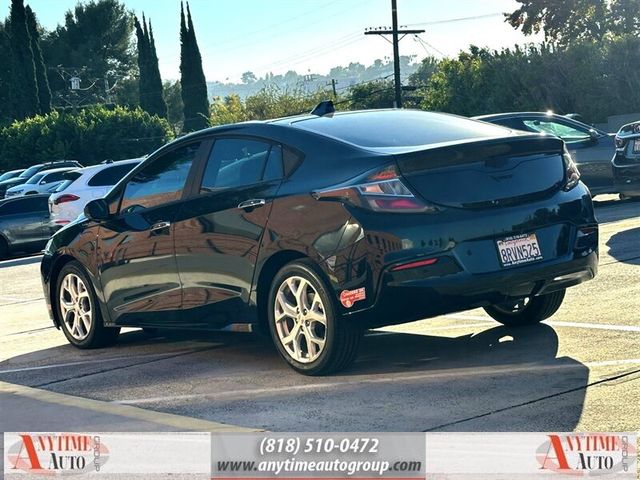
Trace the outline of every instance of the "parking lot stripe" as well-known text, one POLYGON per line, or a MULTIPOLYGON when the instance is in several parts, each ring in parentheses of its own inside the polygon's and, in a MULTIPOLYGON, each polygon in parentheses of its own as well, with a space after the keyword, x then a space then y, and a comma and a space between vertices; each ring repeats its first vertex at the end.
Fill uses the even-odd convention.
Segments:
MULTIPOLYGON (((608 330, 615 331, 636 332, 640 333, 640 326, 626 325, 596 324, 592 323, 580 322, 556 321, 545 321, 544 324, 552 326, 589 329, 608 330)), ((451 314, 444 317, 458 320, 477 321, 483 321, 487 323, 493 323, 497 325, 495 321, 488 317, 476 315, 463 315, 451 314)), ((462 328, 461 324, 460 326, 453 326, 450 328, 462 328)))
POLYGON ((176 355, 186 354, 195 352, 195 350, 183 350, 181 351, 135 355, 131 355, 124 357, 119 357, 99 359, 64 363, 20 368, 4 370, 0 370, 0 374, 16 373, 21 372, 41 370, 56 368, 82 365, 99 364, 116 361, 129 361, 133 359, 140 358, 167 357, 171 358, 176 355))
POLYGON ((38 401, 111 415, 119 416, 184 430, 220 432, 254 432, 259 430, 189 417, 143 409, 135 406, 123 405, 64 394, 4 382, 0 382, 0 393, 10 394, 30 398, 38 401))

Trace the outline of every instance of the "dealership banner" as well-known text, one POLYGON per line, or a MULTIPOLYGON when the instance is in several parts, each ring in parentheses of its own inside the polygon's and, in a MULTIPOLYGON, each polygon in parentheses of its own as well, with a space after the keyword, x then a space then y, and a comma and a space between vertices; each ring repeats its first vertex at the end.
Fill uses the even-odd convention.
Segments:
POLYGON ((51 478, 59 477, 118 479, 224 479, 233 480, 288 479, 336 479, 340 478, 401 480, 422 479, 510 479, 577 478, 636 479, 638 474, 636 433, 315 433, 95 433, 23 433, 4 433, 3 469, 5 479, 51 478))

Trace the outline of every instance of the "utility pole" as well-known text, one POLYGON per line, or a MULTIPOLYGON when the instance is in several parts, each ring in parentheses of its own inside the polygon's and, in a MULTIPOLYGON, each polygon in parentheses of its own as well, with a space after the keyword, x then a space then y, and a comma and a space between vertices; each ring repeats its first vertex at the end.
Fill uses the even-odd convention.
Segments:
POLYGON ((392 35, 392 40, 394 60, 394 76, 395 98, 395 103, 397 108, 402 108, 402 91, 400 73, 399 41, 408 34, 419 34, 424 32, 424 30, 415 30, 407 29, 401 30, 398 28, 397 9, 397 0, 391 0, 392 10, 392 29, 376 28, 378 29, 373 28, 365 30, 365 35, 392 35), (398 36, 402 33, 402 37, 398 36))
POLYGON ((338 82, 337 80, 333 79, 331 79, 331 81, 325 85, 331 85, 333 93, 334 99, 337 99, 337 92, 336 85, 338 82))

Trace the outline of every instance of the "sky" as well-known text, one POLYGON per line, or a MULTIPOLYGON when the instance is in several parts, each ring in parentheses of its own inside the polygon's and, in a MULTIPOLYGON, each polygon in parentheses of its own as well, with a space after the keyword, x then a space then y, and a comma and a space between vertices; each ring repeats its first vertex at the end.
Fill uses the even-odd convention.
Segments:
MULTIPOLYGON (((259 77, 268 72, 279 74, 293 69, 299 73, 325 74, 334 66, 357 62, 369 65, 376 59, 392 56, 392 46, 382 36, 364 36, 365 27, 391 26, 391 0, 189 0, 206 78, 210 81, 239 81, 243 72, 252 71, 259 77)), ((420 36, 421 42, 409 35, 400 42, 400 55, 416 55, 417 60, 429 55, 438 57, 453 56, 471 44, 493 48, 507 47, 515 44, 541 40, 540 36, 526 37, 504 22, 503 13, 517 9, 516 0, 398 0, 399 25, 427 30, 420 36)), ((179 79, 179 0, 124 0, 125 5, 137 15, 144 13, 153 25, 161 72, 164 79, 179 79)), ((76 4, 78 0, 24 0, 30 5, 45 28, 52 29, 64 21, 64 13, 76 4)), ((2 0, 2 17, 8 14, 10 0, 2 0)))

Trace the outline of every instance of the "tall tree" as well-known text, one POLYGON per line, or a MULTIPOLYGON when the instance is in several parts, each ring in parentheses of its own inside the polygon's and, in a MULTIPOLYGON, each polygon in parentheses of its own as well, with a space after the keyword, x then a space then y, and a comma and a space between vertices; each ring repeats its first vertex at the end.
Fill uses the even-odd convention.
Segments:
MULTIPOLYGON (((41 40, 45 60, 48 65, 81 69, 85 66, 83 77, 83 86, 97 80, 99 85, 103 85, 106 78, 121 78, 132 75, 135 71, 135 54, 132 36, 134 28, 133 15, 120 0, 93 0, 79 3, 73 9, 66 12, 64 24, 60 25, 41 40)), ((55 75, 50 80, 52 89, 57 90, 67 89, 68 85, 55 75)))
POLYGON ((638 35, 640 31, 640 0, 515 0, 521 5, 514 12, 505 15, 507 22, 517 29, 521 29, 524 34, 528 35, 542 31, 547 41, 555 43, 561 46, 566 46, 577 41, 588 40, 601 41, 610 35, 638 35))
POLYGON ((163 87, 159 69, 158 61, 151 23, 148 24, 143 14, 143 22, 141 26, 137 18, 134 19, 137 39, 138 63, 140 75, 139 80, 139 88, 140 106, 147 112, 166 118, 167 114, 167 106, 163 97, 163 87))
POLYGON ((12 0, 9 21, 9 35, 11 59, 12 80, 11 84, 13 111, 13 118, 20 119, 37 114, 39 110, 38 90, 33 52, 31 46, 31 41, 27 25, 25 8, 23 0, 12 0))
POLYGON ((40 44, 40 36, 38 29, 37 21, 34 13, 30 6, 26 6, 25 10, 27 26, 31 42, 31 47, 33 54, 35 69, 36 80, 38 89, 39 112, 45 114, 51 111, 51 92, 49 84, 46 65, 45 65, 40 44))
POLYGON ((202 66, 202 58, 198 47, 189 6, 187 2, 187 19, 181 2, 181 28, 180 32, 181 46, 181 61, 180 65, 182 97, 184 106, 184 121, 183 130, 187 132, 202 129, 208 127, 209 106, 206 81, 202 66))
POLYGON ((0 125, 7 123, 11 120, 13 115, 10 89, 12 88, 12 79, 10 43, 4 22, 0 22, 0 125))
POLYGON ((149 65, 149 87, 152 94, 152 104, 149 113, 165 118, 167 117, 167 106, 163 96, 163 85, 161 75, 159 69, 159 64, 151 22, 149 19, 148 30, 148 35, 149 55, 148 59, 149 65))

